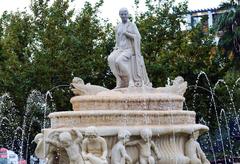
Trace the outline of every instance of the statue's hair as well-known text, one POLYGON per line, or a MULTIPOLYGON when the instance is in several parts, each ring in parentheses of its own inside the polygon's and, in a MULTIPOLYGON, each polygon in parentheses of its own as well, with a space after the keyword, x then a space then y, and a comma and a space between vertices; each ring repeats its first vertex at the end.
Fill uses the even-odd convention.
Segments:
POLYGON ((85 132, 85 136, 91 136, 89 135, 97 136, 96 127, 92 126, 88 127, 87 127, 85 132))
POLYGON ((83 84, 84 86, 84 82, 81 78, 77 77, 74 77, 72 81, 72 83, 76 83, 83 84))
POLYGON ((140 133, 140 135, 143 139, 144 136, 148 136, 150 139, 152 137, 152 133, 151 129, 147 128, 145 128, 141 130, 140 133))
POLYGON ((68 132, 63 132, 59 135, 59 139, 62 143, 62 141, 71 141, 72 139, 72 137, 70 133, 68 132))
POLYGON ((194 135, 200 136, 199 135, 199 131, 194 131, 190 134, 194 137, 194 135))
POLYGON ((126 12, 129 13, 127 8, 125 7, 124 7, 120 9, 119 12, 120 15, 120 12, 124 11, 128 11, 126 12))
POLYGON ((119 130, 118 135, 118 139, 123 139, 130 136, 131 134, 128 130, 124 129, 120 129, 122 130, 119 130))
POLYGON ((34 142, 37 142, 37 140, 40 140, 38 139, 43 138, 43 133, 40 133, 36 135, 34 139, 34 142))
POLYGON ((179 76, 178 76, 172 81, 177 82, 184 82, 184 81, 183 77, 179 76))

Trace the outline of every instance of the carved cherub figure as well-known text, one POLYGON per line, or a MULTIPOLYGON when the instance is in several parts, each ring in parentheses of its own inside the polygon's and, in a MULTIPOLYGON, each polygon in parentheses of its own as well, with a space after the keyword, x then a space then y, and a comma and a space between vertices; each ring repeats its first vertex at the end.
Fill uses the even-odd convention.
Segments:
POLYGON ((42 133, 37 134, 34 139, 33 142, 37 143, 37 146, 35 150, 35 154, 38 158, 42 159, 42 160, 46 158, 47 160, 47 164, 52 164, 55 158, 57 149, 59 145, 52 145, 51 143, 47 142, 49 139, 50 138, 55 141, 56 139, 57 141, 59 132, 54 132, 49 134, 47 139, 46 139, 44 143, 44 134, 42 133))
POLYGON ((60 132, 59 131, 55 131, 51 133, 50 133, 46 139, 45 142, 46 142, 47 150, 48 150, 46 154, 47 160, 47 164, 52 164, 54 161, 57 154, 57 151, 60 146, 59 141, 59 136, 60 132))
POLYGON ((156 155, 158 160, 160 160, 160 154, 157 147, 153 141, 151 140, 152 134, 152 133, 151 129, 147 128, 144 129, 140 131, 140 135, 142 139, 134 141, 128 142, 126 145, 130 146, 135 145, 137 145, 139 149, 140 156, 139 158, 140 164, 155 164, 155 160, 151 153, 151 149, 156 155))
POLYGON ((127 163, 131 164, 132 163, 132 159, 131 158, 127 153, 125 148, 125 144, 129 141, 131 133, 127 130, 123 129, 118 132, 118 142, 113 146, 111 154, 111 164, 125 164, 127 160, 127 163))
POLYGON ((87 137, 83 140, 82 147, 82 153, 85 164, 107 164, 107 144, 104 138, 101 137, 97 135, 96 128, 92 126, 93 127, 88 127, 85 132, 85 137, 87 137))
POLYGON ((62 132, 59 134, 59 138, 57 142, 57 140, 53 140, 49 139, 45 141, 48 143, 59 147, 63 147, 66 151, 67 152, 70 163, 71 164, 84 164, 81 153, 80 148, 80 144, 83 138, 82 134, 78 131, 72 130, 72 133, 76 133, 77 134, 77 138, 75 139, 73 139, 71 133, 69 132, 62 132))
POLYGON ((197 139, 199 136, 199 131, 194 131, 196 132, 193 132, 190 136, 189 140, 186 142, 185 147, 185 151, 187 158, 188 156, 190 160, 190 164, 210 164, 201 148, 199 142, 198 144, 197 139))
POLYGON ((35 142, 37 145, 36 149, 35 150, 35 154, 38 158, 42 159, 46 158, 45 157, 44 151, 45 153, 44 147, 44 143, 43 139, 44 137, 43 133, 38 133, 35 137, 33 141, 31 142, 35 142))

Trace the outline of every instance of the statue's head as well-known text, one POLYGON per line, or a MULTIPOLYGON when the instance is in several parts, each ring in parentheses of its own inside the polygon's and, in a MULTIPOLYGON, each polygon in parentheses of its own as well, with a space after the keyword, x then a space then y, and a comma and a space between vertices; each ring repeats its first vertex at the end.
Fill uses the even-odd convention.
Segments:
POLYGON ((96 138, 97 138, 97 136, 96 127, 92 126, 91 126, 87 128, 86 127, 85 135, 88 139, 93 140, 96 138))
POLYGON ((119 11, 119 15, 123 23, 126 23, 127 22, 129 17, 129 13, 127 8, 121 8, 119 11))
POLYGON ((190 137, 190 138, 194 138, 192 139, 197 140, 199 136, 199 131, 196 131, 192 132, 192 133, 190 137))
POLYGON ((127 130, 123 129, 122 129, 120 130, 119 130, 118 134, 118 138, 119 140, 123 140, 124 144, 129 141, 131 133, 127 130))
POLYGON ((66 146, 70 146, 72 142, 72 137, 70 133, 68 132, 62 132, 59 136, 59 140, 64 147, 66 146))
POLYGON ((152 133, 151 129, 147 128, 144 128, 144 129, 140 131, 140 135, 142 139, 146 142, 147 142, 151 139, 152 135, 152 133))
POLYGON ((44 134, 40 133, 36 135, 33 141, 36 143, 38 143, 42 138, 43 140, 43 135, 44 134))
POLYGON ((183 77, 179 76, 178 76, 173 80, 172 81, 173 85, 176 85, 184 83, 184 81, 183 77))
POLYGON ((84 81, 80 78, 78 77, 74 77, 72 81, 72 83, 83 84, 84 86, 84 81))

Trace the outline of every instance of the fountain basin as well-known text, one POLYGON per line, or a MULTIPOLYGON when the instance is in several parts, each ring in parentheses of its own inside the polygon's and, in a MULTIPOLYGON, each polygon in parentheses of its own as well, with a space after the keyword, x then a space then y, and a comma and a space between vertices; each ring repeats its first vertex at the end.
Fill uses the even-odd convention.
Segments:
POLYGON ((72 105, 74 111, 91 110, 162 110, 160 111, 169 110, 182 110, 183 106, 183 103, 185 99, 183 96, 171 94, 161 93, 137 93, 129 94, 113 91, 109 91, 111 92, 101 93, 96 95, 92 95, 76 96, 72 97, 70 101, 72 105), (114 92, 114 94, 111 93, 114 92))
MULTIPOLYGON (((128 126, 124 127, 119 125, 120 126, 98 126, 96 130, 97 133, 101 136, 105 138, 106 137, 117 137, 118 131, 123 128, 126 129, 131 132, 131 136, 139 136, 140 131, 144 128, 150 128, 152 131, 153 136, 157 137, 161 136, 170 135, 174 136, 175 135, 185 135, 187 136, 191 134, 196 131, 199 131, 200 134, 202 134, 208 131, 210 129, 206 126, 201 124, 196 124, 192 123, 194 124, 188 124, 168 125, 146 125, 132 126, 128 126)), ((57 128, 52 128, 44 129, 44 132, 45 136, 48 136, 48 134, 54 131, 60 131, 58 132, 65 131, 69 131, 73 129, 79 130, 83 132, 84 133, 87 127, 55 127, 57 128)))
POLYGON ((133 110, 135 111, 127 110, 122 111, 116 110, 100 110, 96 111, 92 110, 86 111, 75 111, 55 112, 50 114, 49 117, 51 120, 51 128, 83 127, 87 127, 90 125, 98 127, 99 126, 128 126, 151 125, 157 125, 155 126, 164 125, 187 124, 195 124, 195 115, 196 115, 194 111, 181 111, 177 110, 163 111, 147 110, 149 111, 143 110, 139 111, 133 110))

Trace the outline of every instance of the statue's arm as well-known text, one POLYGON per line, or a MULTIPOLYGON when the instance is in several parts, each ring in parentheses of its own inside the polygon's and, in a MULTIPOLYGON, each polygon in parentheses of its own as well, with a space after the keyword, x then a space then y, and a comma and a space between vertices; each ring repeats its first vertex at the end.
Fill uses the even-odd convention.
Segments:
POLYGON ((157 147, 153 141, 151 141, 151 146, 153 150, 156 155, 158 160, 161 158, 160 155, 159 151, 157 147))
POLYGON ((205 161, 203 162, 208 161, 205 154, 202 150, 199 143, 197 143, 197 153, 200 155, 201 161, 205 161))
POLYGON ((128 37, 132 39, 134 39, 135 36, 136 35, 129 32, 124 32, 124 34, 128 37))
POLYGON ((102 139, 101 143, 102 141, 102 146, 103 152, 101 158, 106 159, 107 155, 107 143, 106 142, 102 137, 101 141, 102 139))
POLYGON ((48 139, 45 140, 46 143, 53 145, 53 146, 60 147, 60 143, 58 141, 52 140, 48 138, 48 139))
POLYGON ((140 34, 137 27, 133 22, 131 25, 131 33, 130 31, 126 31, 124 34, 128 37, 132 39, 134 39, 136 37, 140 38, 140 34))
POLYGON ((87 145, 86 140, 83 140, 82 147, 82 155, 84 159, 86 159, 87 153, 87 145))
POLYGON ((83 139, 83 137, 82 133, 78 130, 73 129, 72 132, 76 134, 77 136, 76 141, 75 139, 75 143, 81 143, 83 139))
POLYGON ((128 31, 126 31, 122 33, 128 37, 128 38, 133 39, 137 36, 138 36, 138 33, 140 35, 136 25, 134 23, 130 23, 130 25, 127 30, 128 31))
POLYGON ((123 146, 120 150, 121 156, 123 157, 128 161, 130 162, 128 163, 132 163, 132 159, 131 158, 127 153, 125 148, 123 146))
POLYGON ((139 140, 135 140, 137 141, 131 141, 126 143, 126 146, 131 146, 138 145, 139 144, 139 140))

